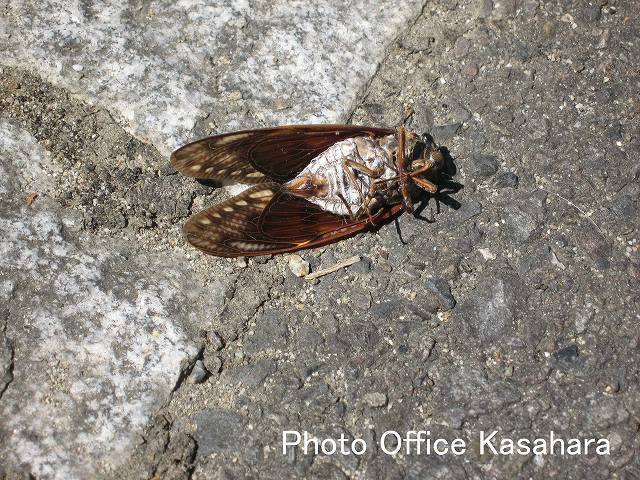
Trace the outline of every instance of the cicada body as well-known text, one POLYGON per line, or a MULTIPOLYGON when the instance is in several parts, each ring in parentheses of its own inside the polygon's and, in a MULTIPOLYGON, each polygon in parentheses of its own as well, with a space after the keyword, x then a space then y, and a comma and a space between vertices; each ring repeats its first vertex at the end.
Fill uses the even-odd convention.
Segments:
POLYGON ((404 210, 411 212, 416 186, 434 194, 438 188, 432 180, 442 166, 444 158, 438 147, 427 137, 420 137, 401 128, 397 130, 344 125, 301 125, 242 131, 209 137, 181 147, 172 154, 171 162, 183 174, 202 179, 228 180, 253 185, 242 193, 192 216, 185 225, 184 233, 191 244, 209 254, 226 257, 269 255, 325 245, 388 220, 404 210))

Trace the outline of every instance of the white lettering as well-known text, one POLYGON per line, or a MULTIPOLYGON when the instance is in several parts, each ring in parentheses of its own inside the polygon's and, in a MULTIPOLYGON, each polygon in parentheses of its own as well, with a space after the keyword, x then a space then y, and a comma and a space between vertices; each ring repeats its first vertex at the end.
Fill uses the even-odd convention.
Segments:
POLYGON ((300 433, 296 431, 283 431, 282 436, 282 451, 283 455, 287 455, 287 446, 294 446, 299 445, 301 437, 300 433), (287 440, 287 437, 291 435, 295 435, 295 440, 291 441, 287 440))
POLYGON ((381 437, 380 446, 383 452, 388 455, 394 455, 398 453, 402 446, 401 443, 401 436, 396 432, 391 430, 389 431, 385 431, 381 437), (387 436, 393 436, 397 444, 396 447, 392 447, 392 449, 388 449, 386 443, 387 436))
POLYGON ((312 444, 313 446, 313 450, 315 455, 319 455, 319 446, 317 438, 313 437, 309 437, 308 431, 304 431, 303 434, 303 451, 305 455, 308 454, 309 450, 309 445, 312 444))
POLYGON ((488 448, 492 454, 497 455, 498 453, 494 446, 491 442, 498 432, 495 429, 489 436, 485 438, 485 432, 480 430, 480 455, 485 455, 485 448, 488 448))
POLYGON ((514 452, 514 444, 513 440, 509 438, 506 438, 501 440, 500 445, 500 454, 503 455, 512 455, 514 452))
POLYGON ((534 455, 546 455, 547 453, 547 443, 544 439, 540 438, 538 438, 534 440, 533 452, 534 455))
POLYGON ((411 444, 414 443, 416 444, 415 449, 415 454, 421 454, 422 445, 425 440, 423 437, 427 432, 423 431, 414 431, 412 430, 407 432, 405 437, 406 449, 407 456, 411 454, 411 444))
POLYGON ((337 445, 334 439, 329 438, 322 440, 321 445, 322 453, 326 455, 332 455, 336 452, 337 448, 337 445), (326 445, 330 445, 328 449, 326 445))
POLYGON ((549 451, 551 455, 555 454, 554 450, 557 444, 559 444, 559 449, 560 449, 559 453, 560 455, 564 455, 564 451, 565 447, 564 440, 560 438, 555 438, 554 432, 550 430, 549 437, 550 448, 549 451))
POLYGON ((465 453, 466 451, 466 442, 461 438, 455 438, 451 443, 451 452, 455 455, 461 455, 465 453))
POLYGON ((343 455, 347 455, 351 454, 351 452, 346 446, 346 444, 348 440, 346 436, 342 433, 341 432, 338 442, 340 446, 339 449, 341 454, 343 455))
POLYGON ((433 444, 434 452, 438 455, 445 455, 448 451, 449 450, 448 446, 448 442, 444 439, 440 438, 441 439, 436 439, 433 444), (439 444, 444 444, 444 447, 441 449, 437 448, 439 444))
POLYGON ((364 454, 367 448, 366 442, 362 439, 361 438, 357 438, 352 441, 351 448, 352 452, 356 455, 360 455, 364 454), (357 445, 361 445, 359 449, 355 446, 357 445))
POLYGON ((596 454, 599 455, 610 455, 610 443, 608 439, 599 439, 597 442, 596 450, 596 454))
POLYGON ((582 444, 579 439, 569 439, 568 441, 567 450, 567 454, 570 455, 577 455, 581 454, 581 450, 582 444))
POLYGON ((592 443, 596 443, 596 440, 594 439, 586 439, 585 442, 585 446, 584 444, 585 449, 584 453, 587 454, 589 450, 589 445, 592 443))
POLYGON ((529 439, 520 439, 517 441, 518 447, 518 451, 517 449, 518 454, 523 455, 528 455, 531 451, 530 447, 530 443, 529 439))
MULTIPOLYGON (((592 454, 594 449, 597 455, 610 455, 611 446, 608 439, 581 438, 559 438, 554 431, 549 431, 548 436, 533 439, 521 438, 498 437, 499 429, 489 432, 479 431, 480 455, 490 454, 503 456, 520 455, 525 456, 533 454, 537 457, 549 455, 568 455, 572 456, 592 454)), ((461 438, 455 438, 450 441, 446 438, 432 438, 429 430, 409 430, 402 434, 393 430, 388 430, 383 433, 380 439, 380 448, 384 454, 394 456, 402 451, 409 455, 433 455, 444 456, 450 453, 457 456, 465 454, 467 449, 466 441, 461 438)), ((367 442, 361 438, 351 439, 343 433, 336 437, 320 439, 306 431, 284 430, 282 434, 282 455, 292 454, 292 449, 299 448, 303 455, 363 455, 367 450, 367 442)))

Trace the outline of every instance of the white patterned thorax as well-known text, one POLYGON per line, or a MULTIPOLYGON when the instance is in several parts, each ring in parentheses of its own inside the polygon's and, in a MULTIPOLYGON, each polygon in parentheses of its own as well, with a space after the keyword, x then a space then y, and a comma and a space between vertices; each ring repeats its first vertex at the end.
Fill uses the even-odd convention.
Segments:
MULTIPOLYGON (((380 138, 362 137, 350 138, 336 143, 311 161, 308 166, 297 176, 313 175, 320 174, 328 180, 328 194, 324 197, 311 197, 306 199, 325 210, 340 215, 346 215, 355 214, 362 211, 362 200, 356 188, 343 167, 344 160, 351 160, 374 170, 384 166, 385 170, 381 178, 390 179, 398 174, 388 166, 394 165, 393 156, 397 148, 397 141, 394 134, 380 138), (347 208, 345 201, 349 205, 351 212, 347 208), (340 194, 344 200, 340 199, 340 194)), ((368 176, 352 168, 348 167, 354 174, 362 192, 365 197, 373 180, 368 176)))

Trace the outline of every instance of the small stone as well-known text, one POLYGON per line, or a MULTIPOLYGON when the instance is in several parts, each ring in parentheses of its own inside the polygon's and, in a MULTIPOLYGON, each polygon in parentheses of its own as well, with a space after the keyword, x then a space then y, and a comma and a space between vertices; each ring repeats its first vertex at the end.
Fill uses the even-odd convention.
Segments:
POLYGON ((465 417, 465 413, 463 409, 454 407, 439 414, 437 420, 441 423, 453 429, 457 430, 461 428, 465 417))
POLYGON ((393 269, 390 263, 386 262, 382 262, 378 265, 378 269, 383 272, 386 273, 390 273, 394 270, 393 269))
POLYGON ((352 301, 355 307, 363 311, 369 310, 371 306, 371 298, 370 294, 366 293, 354 293, 352 299, 352 301))
POLYGON ((563 362, 571 363, 575 362, 579 355, 578 348, 574 343, 557 351, 553 354, 556 360, 563 362))
POLYGON ((629 413, 621 404, 619 399, 615 397, 601 397, 599 401, 591 405, 585 412, 586 427, 602 429, 610 428, 611 426, 620 424, 626 422, 629 417, 629 413))
POLYGON ((371 259, 364 257, 359 261, 354 264, 350 267, 350 270, 356 273, 362 274, 367 273, 371 271, 371 265, 372 267, 371 259))
POLYGON ((199 384, 205 381, 207 377, 208 373, 204 366, 203 362, 201 360, 197 360, 189 376, 189 382, 195 384, 199 384))
POLYGON ((606 129, 605 134, 609 139, 614 140, 621 140, 623 137, 622 123, 618 120, 616 120, 606 129))
POLYGON ((72 64, 72 69, 77 72, 79 72, 83 71, 84 67, 82 65, 78 64, 74 64, 73 66, 72 64))
POLYGON ((333 251, 334 250, 328 249, 323 252, 320 256, 320 262, 323 268, 327 268, 332 266, 336 264, 337 260, 333 251))
POLYGON ((206 368, 209 373, 215 374, 219 373, 222 367, 222 361, 220 357, 209 353, 205 352, 203 360, 204 367, 206 368))
POLYGON ((173 165, 169 163, 166 163, 160 168, 159 173, 162 176, 169 176, 177 174, 177 170, 173 167, 173 165))
POLYGON ((461 105, 453 105, 450 110, 451 119, 460 124, 468 121, 472 116, 471 112, 465 107, 461 105))
POLYGON ((534 233, 538 227, 536 220, 529 214, 514 206, 506 209, 503 214, 505 222, 505 231, 512 240, 518 244, 521 244, 528 240, 534 233))
POLYGON ((547 21, 543 26, 543 31, 544 35, 547 39, 551 39, 555 36, 556 28, 555 24, 551 21, 547 21))
POLYGON ((496 259, 497 258, 496 254, 491 251, 490 249, 486 248, 479 248, 477 251, 480 253, 485 261, 492 261, 496 259))
POLYGON ((481 18, 488 18, 491 14, 494 6, 492 0, 481 0, 480 5, 478 11, 478 17, 481 18))
POLYGON ((205 457, 213 453, 219 453, 227 451, 233 452, 240 448, 246 440, 246 429, 242 417, 236 413, 228 410, 218 409, 210 409, 199 412, 195 416, 196 429, 194 436, 198 445, 198 454, 205 457), (236 432, 231 435, 230 432, 236 432))
POLYGON ((420 278, 421 275, 419 271, 418 271, 413 267, 406 265, 403 271, 404 276, 410 281, 414 281, 420 278))
POLYGON ((485 280, 478 284, 471 294, 458 308, 460 317, 464 319, 478 336, 483 343, 491 344, 511 331, 514 319, 517 293, 514 282, 507 278, 503 279, 494 278, 485 280))
POLYGON ((517 188, 519 181, 518 176, 512 172, 500 172, 495 178, 494 185, 498 188, 517 188))
POLYGON ((257 362, 257 363, 239 367, 233 370, 232 375, 238 383, 249 386, 259 386, 271 375, 276 372, 276 361, 268 359, 257 362))
POLYGON ((592 23, 598 23, 601 16, 600 5, 585 5, 583 12, 582 10, 582 15, 587 22, 592 23))
POLYGON ((433 110, 429 106, 428 99, 422 98, 417 101, 414 107, 414 112, 411 118, 410 125, 414 131, 424 132, 433 130, 434 118, 433 110))
POLYGON ((596 46, 597 49, 605 49, 607 46, 609 42, 610 36, 610 31, 609 29, 605 29, 600 37, 600 38, 596 46))
POLYGON ((516 4, 515 0, 502 0, 495 3, 494 6, 494 11, 495 17, 500 18, 506 18, 510 17, 514 15, 516 10, 516 4))
POLYGON ((288 266, 292 273, 298 277, 304 277, 310 273, 310 264, 306 261, 299 255, 290 255, 288 261, 288 266))
POLYGON ((429 290, 434 293, 438 301, 441 310, 445 311, 453 309, 456 304, 455 298, 451 293, 450 287, 447 281, 442 278, 434 278, 432 277, 427 279, 426 285, 429 290))
POLYGON ((462 126, 462 123, 454 123, 440 126, 436 126, 432 129, 431 134, 437 144, 442 144, 449 140, 455 136, 462 126))
POLYGON ((364 400, 370 407, 377 408, 384 407, 387 403, 387 396, 385 393, 375 392, 371 392, 373 393, 368 393, 363 396, 364 400))
POLYGON ((621 436, 616 432, 612 432, 606 437, 609 441, 610 447, 612 451, 618 451, 618 450, 623 443, 623 440, 621 436))
POLYGON ((461 253, 471 253, 473 245, 469 238, 454 238, 451 243, 453 249, 461 253))
POLYGON ((480 154, 476 154, 471 157, 473 161, 471 174, 475 177, 484 178, 490 177, 496 173, 498 169, 498 162, 497 157, 493 155, 480 154))
POLYGON ((476 63, 468 63, 463 67, 462 72, 464 74, 470 77, 474 77, 479 73, 479 69, 476 63))
POLYGON ((237 259, 236 257, 235 264, 240 268, 246 268, 248 265, 247 261, 245 257, 238 257, 237 259))
POLYGON ((607 384, 605 388, 605 392, 610 395, 617 393, 620 391, 620 384, 618 381, 614 381, 614 382, 607 384))
POLYGON ((456 41, 455 45, 452 51, 453 56, 457 58, 461 58, 467 55, 468 52, 471 45, 471 42, 467 39, 463 37, 459 37, 456 41))
POLYGON ((206 334, 206 338, 209 345, 214 351, 220 351, 224 347, 224 343, 222 339, 218 333, 214 331, 208 331, 206 334))
POLYGON ((7 87, 8 90, 16 90, 20 89, 20 83, 16 82, 18 81, 12 79, 8 82, 7 87))

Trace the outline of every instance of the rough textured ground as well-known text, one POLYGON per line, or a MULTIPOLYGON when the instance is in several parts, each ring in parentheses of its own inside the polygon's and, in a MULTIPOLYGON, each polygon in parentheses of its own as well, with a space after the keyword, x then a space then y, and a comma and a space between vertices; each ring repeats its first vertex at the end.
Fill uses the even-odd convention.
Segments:
MULTIPOLYGON (((339 58, 322 64, 332 82, 349 71, 362 82, 338 86, 330 106, 302 100, 306 91, 320 88, 294 78, 268 77, 273 89, 256 85, 260 99, 230 97, 189 82, 198 108, 182 112, 197 136, 223 125, 250 124, 279 120, 340 119, 375 125, 405 125, 417 131, 431 131, 453 156, 457 170, 444 194, 425 205, 420 220, 405 214, 399 221, 402 242, 394 225, 301 255, 317 270, 358 253, 364 260, 310 284, 292 275, 283 256, 249 261, 206 258, 185 245, 178 229, 190 213, 226 194, 175 175, 163 154, 190 130, 168 122, 155 110, 165 91, 140 95, 154 104, 132 120, 109 93, 37 66, 38 46, 14 53, 0 75, 0 231, 0 432, 0 450, 5 476, 136 478, 636 478, 640 475, 638 429, 640 422, 640 297, 639 132, 640 6, 626 1, 432 0, 379 31, 373 67, 353 63, 329 42, 317 58, 339 58), (513 438, 546 436, 550 430, 562 436, 608 438, 612 449, 610 456, 481 456, 473 446, 464 456, 386 455, 372 448, 365 456, 281 455, 282 429, 306 429, 321 438, 343 434, 375 442, 385 430, 429 429, 434 436, 476 439, 478 430, 500 430, 500 435, 513 438), (294 93, 294 113, 274 114, 287 87, 294 93)), ((278 30, 278 14, 269 21, 225 27, 245 40, 278 30)), ((316 11, 309 19, 316 32, 338 20, 316 11)), ((134 33, 154 17, 151 9, 129 19, 134 33)), ((158 52, 164 67, 179 69, 158 52)), ((16 38, 1 37, 7 46, 16 38)))

